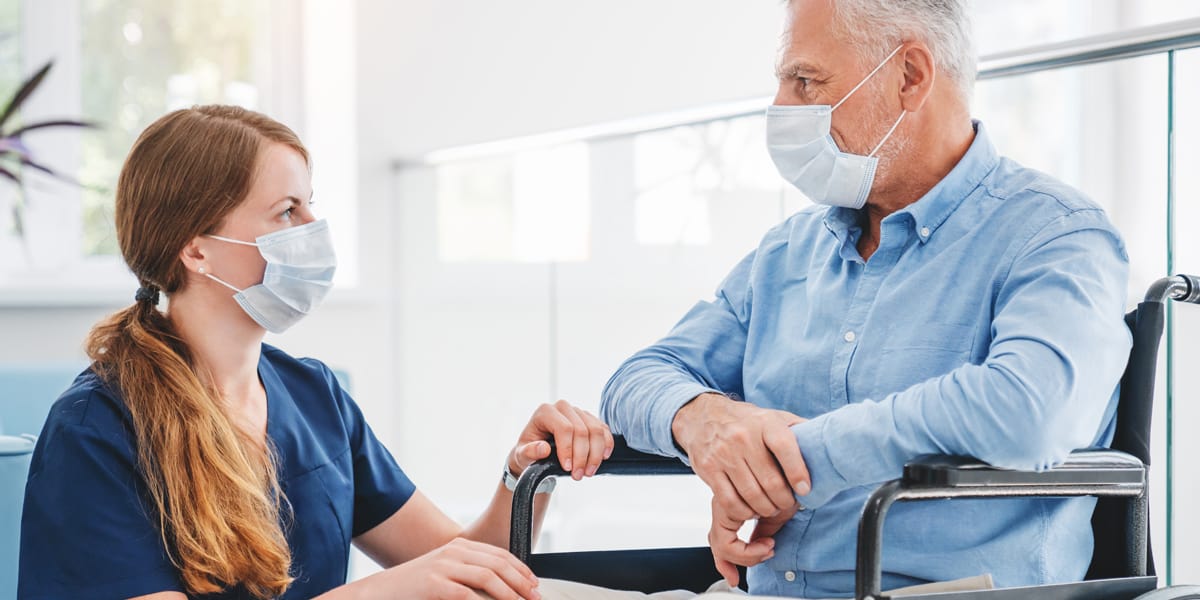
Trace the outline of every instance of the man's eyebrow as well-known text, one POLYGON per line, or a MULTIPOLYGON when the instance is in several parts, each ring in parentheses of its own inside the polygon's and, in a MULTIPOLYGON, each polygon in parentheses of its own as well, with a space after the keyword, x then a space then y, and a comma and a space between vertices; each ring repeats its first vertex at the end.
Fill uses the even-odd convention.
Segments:
POLYGON ((776 77, 780 80, 793 79, 801 75, 811 75, 819 73, 819 69, 814 65, 802 59, 795 59, 788 61, 779 63, 776 68, 776 77))

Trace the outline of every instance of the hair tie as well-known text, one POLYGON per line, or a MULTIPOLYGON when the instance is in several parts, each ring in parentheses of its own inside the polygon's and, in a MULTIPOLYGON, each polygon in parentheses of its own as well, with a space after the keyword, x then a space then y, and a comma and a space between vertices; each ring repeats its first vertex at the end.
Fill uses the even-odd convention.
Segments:
POLYGON ((156 306, 159 302, 160 297, 158 287, 151 285, 148 285, 139 287, 135 295, 135 301, 139 303, 145 302, 151 305, 156 306))

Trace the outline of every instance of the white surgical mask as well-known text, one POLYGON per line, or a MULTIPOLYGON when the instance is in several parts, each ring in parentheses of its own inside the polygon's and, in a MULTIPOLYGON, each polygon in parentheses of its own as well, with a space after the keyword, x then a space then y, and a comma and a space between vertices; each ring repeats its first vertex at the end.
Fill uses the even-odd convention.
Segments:
POLYGON ((209 273, 204 275, 236 292, 234 298, 245 312, 257 323, 272 333, 282 333, 319 305, 331 288, 337 260, 327 222, 323 219, 303 225, 288 228, 258 237, 254 243, 212 235, 208 237, 226 242, 257 247, 267 263, 262 283, 241 290, 209 273))
POLYGON ((903 47, 899 46, 835 105, 821 105, 769 106, 766 115, 767 142, 769 153, 780 174, 815 203, 857 209, 863 206, 870 191, 878 163, 876 154, 904 118, 904 111, 883 138, 866 157, 841 151, 830 134, 832 112, 861 87, 903 47))

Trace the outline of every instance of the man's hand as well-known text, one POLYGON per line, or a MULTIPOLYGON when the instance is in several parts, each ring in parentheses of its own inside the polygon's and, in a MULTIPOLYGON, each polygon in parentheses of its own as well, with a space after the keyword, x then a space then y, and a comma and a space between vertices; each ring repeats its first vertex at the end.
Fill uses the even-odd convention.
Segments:
POLYGON ((786 411, 767 409, 708 392, 697 397, 677 411, 672 426, 672 434, 688 456, 694 470, 714 492, 714 503, 729 520, 741 523, 759 517, 772 517, 795 506, 795 494, 806 495, 811 488, 809 475, 796 440, 789 427, 806 420, 786 411))
POLYGON ((801 505, 794 503, 791 508, 782 511, 771 517, 759 519, 748 542, 740 540, 737 533, 745 522, 730 517, 714 498, 712 505, 712 523, 708 539, 714 558, 716 568, 730 587, 736 587, 740 580, 737 566, 751 567, 773 557, 775 542, 773 536, 793 517, 801 505))

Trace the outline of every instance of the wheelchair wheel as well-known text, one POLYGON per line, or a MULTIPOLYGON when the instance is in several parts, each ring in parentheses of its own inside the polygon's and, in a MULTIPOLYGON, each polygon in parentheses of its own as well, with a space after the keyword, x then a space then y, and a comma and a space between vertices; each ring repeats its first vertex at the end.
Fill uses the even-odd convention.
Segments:
POLYGON ((1177 585, 1148 592, 1137 597, 1133 600, 1200 600, 1200 586, 1194 585, 1177 585))

